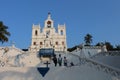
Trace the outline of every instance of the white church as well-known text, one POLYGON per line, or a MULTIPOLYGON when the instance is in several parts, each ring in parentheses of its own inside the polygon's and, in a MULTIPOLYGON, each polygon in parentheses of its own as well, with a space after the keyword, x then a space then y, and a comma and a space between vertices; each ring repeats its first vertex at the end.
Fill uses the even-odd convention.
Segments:
POLYGON ((37 55, 39 50, 43 48, 53 48, 55 50, 55 54, 57 55, 59 54, 68 55, 72 53, 79 55, 79 56, 89 58, 87 57, 93 56, 101 52, 106 52, 106 47, 96 46, 86 46, 82 45, 82 49, 80 48, 76 48, 78 49, 72 52, 71 53, 67 51, 67 42, 66 38, 67 40, 66 33, 66 28, 65 24, 63 25, 59 25, 58 23, 58 28, 54 27, 54 22, 51 18, 51 14, 49 13, 48 12, 48 16, 44 23, 44 27, 41 27, 39 23, 39 25, 34 25, 33 23, 32 29, 32 33, 31 44, 28 49, 28 51, 25 51, 19 48, 18 48, 13 44, 12 46, 8 46, 0 47, 0 66, 4 67, 7 66, 14 66, 18 67, 25 66, 23 67, 28 66, 37 66, 40 62, 40 60, 38 56, 37 55))
POLYGON ((48 16, 44 23, 44 28, 41 27, 39 23, 39 25, 34 25, 33 23, 32 30, 32 37, 31 44, 29 50, 32 51, 37 51, 42 48, 52 48, 56 51, 67 51, 67 45, 66 38, 67 40, 66 35, 66 26, 65 24, 61 25, 58 24, 58 28, 56 29, 54 26, 54 22, 51 18, 51 14, 49 13, 48 12, 48 16))

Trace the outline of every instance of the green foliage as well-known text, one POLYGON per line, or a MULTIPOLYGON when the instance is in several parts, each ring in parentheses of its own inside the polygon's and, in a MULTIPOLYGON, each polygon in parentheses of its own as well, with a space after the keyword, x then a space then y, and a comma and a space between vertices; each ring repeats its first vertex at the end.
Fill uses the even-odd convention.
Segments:
POLYGON ((99 42, 95 45, 98 46, 103 46, 105 44, 103 42, 99 42))
MULTIPOLYGON (((120 50, 120 44, 115 46, 115 48, 111 43, 107 41, 105 42, 99 42, 94 46, 102 46, 106 45, 106 49, 109 51, 118 50, 120 50)), ((92 35, 88 34, 86 34, 85 38, 84 36, 85 45, 83 46, 91 46, 92 40, 92 35)), ((66 49, 69 51, 70 52, 71 52, 77 49, 78 46, 74 46, 74 47, 66 49)))
POLYGON ((90 46, 92 42, 92 35, 88 34, 86 34, 85 38, 84 36, 85 46, 90 46))
POLYGON ((106 47, 108 51, 114 50, 113 49, 113 45, 109 42, 105 42, 106 47))
POLYGON ((120 44, 119 44, 115 46, 114 50, 120 50, 120 44))
POLYGON ((120 50, 120 45, 116 45, 115 47, 109 42, 99 42, 95 45, 97 46, 101 46, 106 45, 107 50, 109 51, 120 50))
POLYGON ((2 42, 3 43, 8 41, 8 37, 10 36, 10 33, 7 31, 8 27, 4 25, 2 21, 0 21, 0 42, 2 42))

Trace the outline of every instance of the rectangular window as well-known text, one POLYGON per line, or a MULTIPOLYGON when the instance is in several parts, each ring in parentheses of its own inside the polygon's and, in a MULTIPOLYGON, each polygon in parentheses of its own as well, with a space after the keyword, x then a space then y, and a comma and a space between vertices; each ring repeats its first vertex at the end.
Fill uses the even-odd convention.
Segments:
POLYGON ((62 42, 62 45, 64 45, 64 42, 62 42))
POLYGON ((36 42, 34 42, 33 45, 36 45, 36 42))
POLYGON ((43 45, 41 41, 40 44, 41 45, 43 45))
POLYGON ((58 45, 58 42, 56 42, 56 45, 58 45))

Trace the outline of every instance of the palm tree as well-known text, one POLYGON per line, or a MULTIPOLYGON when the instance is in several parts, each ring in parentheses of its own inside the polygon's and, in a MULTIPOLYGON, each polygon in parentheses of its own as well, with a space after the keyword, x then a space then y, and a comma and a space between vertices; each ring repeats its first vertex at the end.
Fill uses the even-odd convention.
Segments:
POLYGON ((90 45, 92 42, 92 36, 90 34, 86 34, 86 36, 84 38, 85 44, 86 46, 90 46, 90 45))
POLYGON ((10 32, 7 31, 8 27, 4 25, 2 21, 0 21, 0 42, 2 42, 3 43, 8 41, 8 37, 10 36, 10 32))

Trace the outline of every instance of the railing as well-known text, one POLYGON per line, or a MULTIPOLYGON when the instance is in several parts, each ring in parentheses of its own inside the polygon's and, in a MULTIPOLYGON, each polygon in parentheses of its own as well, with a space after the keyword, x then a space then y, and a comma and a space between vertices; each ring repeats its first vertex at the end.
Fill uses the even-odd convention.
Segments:
POLYGON ((15 58, 12 56, 7 57, 9 56, 1 56, 0 61, 0 67, 3 67, 10 66, 9 63, 10 59, 11 60, 15 58))
POLYGON ((110 51, 106 52, 108 55, 113 56, 120 56, 120 51, 110 51))
POLYGON ((109 66, 105 64, 99 62, 92 59, 85 59, 86 64, 92 66, 93 66, 99 70, 101 70, 116 77, 118 77, 119 76, 120 78, 120 69, 115 68, 111 66, 109 66))
POLYGON ((78 65, 85 64, 89 66, 93 67, 101 71, 106 72, 106 73, 111 75, 119 79, 120 79, 120 69, 115 68, 111 66, 109 66, 105 64, 99 62, 89 58, 82 58, 79 56, 72 53, 71 52, 72 55, 78 57, 80 61, 81 62, 75 65, 78 65))
MULTIPOLYGON (((25 56, 29 55, 29 52, 25 52, 17 48, 13 47, 8 47, 8 52, 3 52, 3 53, 0 59, 0 67, 4 67, 9 65, 9 61, 12 59, 14 59, 14 61, 17 65, 19 62, 19 60, 17 60, 17 56, 20 56, 18 57, 23 58, 25 56), (11 51, 13 49, 20 53, 20 54, 17 55, 13 57, 14 56, 9 56, 7 55, 10 49, 11 51), (24 53, 25 53, 25 54, 24 55, 24 53)), ((2 49, 4 49, 3 47, 2 49)))
POLYGON ((4 67, 5 66, 5 62, 1 60, 0 61, 0 67, 4 67))
POLYGON ((107 56, 109 54, 105 54, 108 52, 101 52, 97 54, 90 57, 90 58, 94 58, 100 56, 107 56))
POLYGON ((120 56, 120 51, 109 51, 107 52, 101 52, 91 57, 92 58, 99 56, 120 56))

